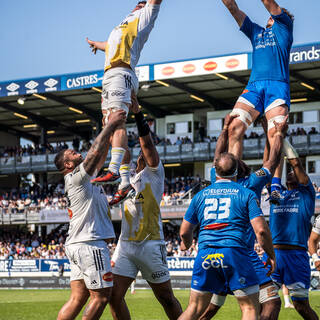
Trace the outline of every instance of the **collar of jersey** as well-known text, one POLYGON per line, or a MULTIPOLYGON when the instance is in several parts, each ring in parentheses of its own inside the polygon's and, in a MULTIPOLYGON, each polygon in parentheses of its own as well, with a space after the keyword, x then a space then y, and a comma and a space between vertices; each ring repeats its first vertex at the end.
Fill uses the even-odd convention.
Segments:
POLYGON ((216 183, 225 183, 223 182, 231 183, 232 181, 228 179, 219 179, 221 180, 217 180, 216 183))

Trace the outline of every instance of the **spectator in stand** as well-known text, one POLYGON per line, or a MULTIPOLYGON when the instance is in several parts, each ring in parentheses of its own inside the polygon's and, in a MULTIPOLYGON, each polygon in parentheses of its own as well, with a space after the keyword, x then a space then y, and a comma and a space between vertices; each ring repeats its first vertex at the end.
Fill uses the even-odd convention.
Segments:
POLYGON ((318 134, 318 132, 315 127, 312 127, 308 134, 312 135, 313 134, 318 134))

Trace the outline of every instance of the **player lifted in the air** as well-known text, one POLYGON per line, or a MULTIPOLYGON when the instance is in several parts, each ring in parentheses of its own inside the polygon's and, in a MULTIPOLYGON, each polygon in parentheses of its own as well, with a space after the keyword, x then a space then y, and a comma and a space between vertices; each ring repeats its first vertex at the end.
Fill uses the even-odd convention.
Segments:
MULTIPOLYGON (((87 40, 94 53, 98 50, 105 51, 106 58, 104 70, 102 98, 102 110, 104 124, 110 113, 120 109, 128 112, 131 101, 131 92, 138 93, 139 85, 138 79, 135 73, 135 68, 139 60, 141 51, 144 45, 147 40, 157 18, 162 0, 149 0, 139 2, 131 13, 124 19, 120 25, 114 28, 106 42, 102 42, 87 40)), ((121 202, 127 197, 134 194, 134 189, 130 184, 130 154, 128 150, 126 127, 123 125, 118 127, 113 136, 112 141, 111 160, 106 174, 91 181, 98 184, 113 184, 117 183, 121 180, 118 190, 109 204, 113 205, 121 202)))
POLYGON ((248 85, 243 92, 234 106, 233 113, 240 115, 233 122, 229 129, 229 151, 241 159, 243 148, 243 139, 246 128, 261 115, 265 114, 265 116, 268 121, 268 136, 271 147, 273 145, 275 132, 274 121, 282 122, 288 113, 290 104, 289 68, 290 52, 293 40, 293 17, 286 9, 282 8, 273 0, 262 0, 264 5, 271 15, 265 28, 257 24, 252 22, 248 16, 238 8, 235 0, 222 0, 240 27, 240 30, 250 39, 253 48, 252 65, 252 70, 248 85))

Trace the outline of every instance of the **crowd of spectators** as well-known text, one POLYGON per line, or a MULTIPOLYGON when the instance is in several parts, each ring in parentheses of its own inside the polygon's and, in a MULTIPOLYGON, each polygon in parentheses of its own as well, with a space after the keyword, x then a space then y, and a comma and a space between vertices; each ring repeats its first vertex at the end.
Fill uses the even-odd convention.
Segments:
POLYGON ((0 192, 0 209, 1 207, 4 214, 17 213, 24 213, 27 208, 29 212, 30 211, 39 211, 43 209, 67 209, 67 200, 64 195, 64 188, 62 184, 41 186, 37 184, 31 184, 19 189, 14 188, 9 192, 0 192))
POLYGON ((66 258, 65 249, 64 245, 67 231, 63 230, 62 232, 59 228, 54 230, 46 236, 42 238, 33 233, 27 232, 15 232, 9 231, 1 233, 0 250, 0 260, 11 259, 61 259, 66 258))

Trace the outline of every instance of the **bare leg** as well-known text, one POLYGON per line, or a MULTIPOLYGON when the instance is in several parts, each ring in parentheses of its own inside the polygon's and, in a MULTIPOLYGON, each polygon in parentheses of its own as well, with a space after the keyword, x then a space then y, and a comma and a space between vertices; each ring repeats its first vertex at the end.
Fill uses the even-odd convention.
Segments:
MULTIPOLYGON (((248 123, 246 124, 242 121, 236 118, 232 122, 228 130, 229 138, 229 143, 228 152, 232 153, 233 154, 240 159, 242 158, 243 150, 243 140, 245 132, 246 132, 248 123)), ((241 109, 247 111, 250 115, 252 119, 252 121, 255 121, 258 117, 260 113, 258 111, 251 107, 243 103, 239 102, 238 101, 234 107, 234 108, 241 109)))
POLYGON ((99 319, 101 316, 107 304, 110 300, 112 289, 113 288, 102 288, 104 289, 90 290, 89 289, 90 295, 90 299, 89 303, 84 310, 82 319, 85 320, 92 320, 99 319))
POLYGON ((148 282, 154 293, 156 297, 163 307, 167 315, 170 320, 177 320, 182 313, 182 310, 181 306, 179 302, 174 295, 171 284, 170 280, 163 283, 157 284, 152 283, 148 282))
POLYGON ((211 293, 207 293, 199 292, 191 290, 190 295, 189 304, 187 308, 179 318, 179 320, 197 320, 204 312, 208 306, 210 302, 212 295, 211 293))
POLYGON ((59 312, 57 319, 58 320, 68 320, 75 319, 87 301, 89 297, 89 290, 87 289, 83 280, 74 280, 76 281, 71 281, 70 285, 71 289, 71 295, 67 303, 63 306, 59 312))
POLYGON ((280 298, 278 298, 266 302, 261 305, 260 319, 263 320, 277 320, 280 312, 281 306, 281 302, 280 298))
POLYGON ((199 319, 200 320, 209 320, 213 318, 217 313, 220 309, 222 307, 210 303, 208 307, 204 313, 199 319))
POLYGON ((293 300, 293 303, 295 308, 300 315, 306 320, 319 320, 319 318, 316 313, 311 307, 308 299, 304 300, 293 300))
POLYGON ((111 313, 114 320, 129 320, 131 319, 129 311, 124 298, 127 291, 131 284, 134 280, 133 278, 126 277, 114 274, 114 276, 113 283, 114 283, 110 304, 111 313))
POLYGON ((237 297, 238 302, 242 312, 242 320, 257 320, 258 318, 260 308, 259 301, 259 294, 257 293, 255 294, 254 294, 242 297, 237 297))

